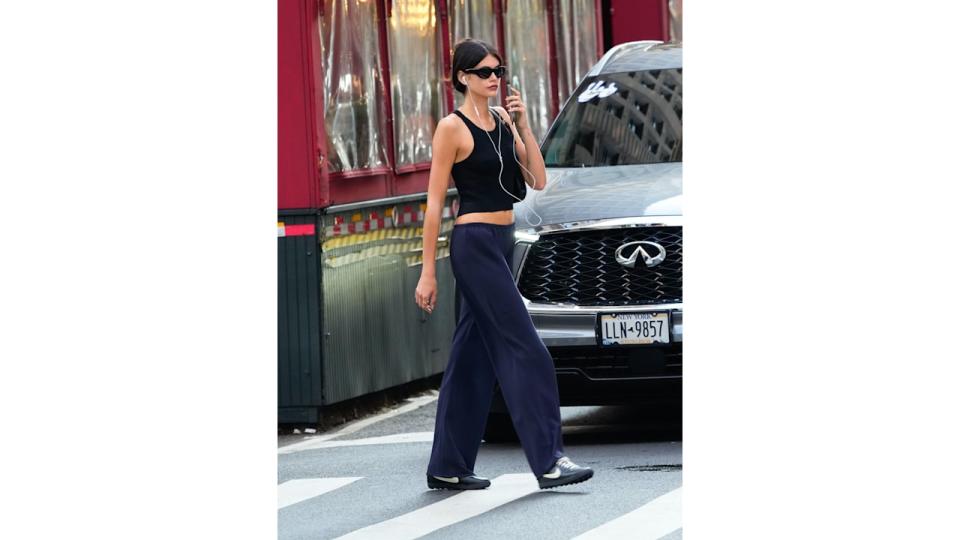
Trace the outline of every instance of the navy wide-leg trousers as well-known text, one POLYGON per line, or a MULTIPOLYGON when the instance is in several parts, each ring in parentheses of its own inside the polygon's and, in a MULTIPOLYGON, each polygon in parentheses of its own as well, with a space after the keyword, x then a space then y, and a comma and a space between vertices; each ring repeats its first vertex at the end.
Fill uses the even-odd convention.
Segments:
POLYGON ((514 242, 514 224, 503 225, 473 222, 455 225, 451 233, 450 256, 453 273, 462 295, 459 319, 454 334, 450 358, 442 379, 438 403, 432 451, 427 473, 438 476, 459 476, 472 475, 497 380, 532 473, 538 476, 548 471, 564 453, 557 381, 553 360, 534 327, 510 271, 514 242))

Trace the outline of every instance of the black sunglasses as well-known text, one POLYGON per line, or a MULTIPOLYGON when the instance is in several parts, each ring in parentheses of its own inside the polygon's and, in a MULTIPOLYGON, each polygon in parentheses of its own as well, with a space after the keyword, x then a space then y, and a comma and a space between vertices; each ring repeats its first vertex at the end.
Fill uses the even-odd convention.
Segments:
POLYGON ((495 73, 499 79, 503 78, 506 72, 506 66, 501 65, 494 68, 487 67, 464 69, 463 71, 467 73, 474 73, 482 79, 488 79, 491 74, 495 73))

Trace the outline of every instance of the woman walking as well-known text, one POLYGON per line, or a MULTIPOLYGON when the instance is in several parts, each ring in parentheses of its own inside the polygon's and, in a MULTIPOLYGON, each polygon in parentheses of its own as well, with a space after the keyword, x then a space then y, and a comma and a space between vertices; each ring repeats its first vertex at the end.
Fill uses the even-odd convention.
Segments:
POLYGON ((495 385, 498 381, 528 463, 541 489, 581 482, 592 477, 592 469, 574 464, 564 453, 556 376, 552 358, 536 331, 510 272, 514 240, 513 204, 524 197, 527 185, 541 191, 546 185, 545 165, 528 123, 525 107, 516 89, 511 89, 505 107, 489 107, 489 99, 496 97, 506 69, 498 52, 487 42, 467 38, 455 45, 452 68, 454 88, 465 96, 464 106, 439 121, 433 140, 433 153, 424 223, 422 273, 414 295, 417 305, 431 314, 437 295, 435 257, 442 207, 451 174, 461 199, 450 242, 450 259, 454 276, 461 292, 461 309, 447 366, 441 383, 431 457, 427 469, 428 487, 443 489, 481 489, 490 486, 490 480, 473 472, 495 385), (516 124, 508 114, 517 113, 516 124))

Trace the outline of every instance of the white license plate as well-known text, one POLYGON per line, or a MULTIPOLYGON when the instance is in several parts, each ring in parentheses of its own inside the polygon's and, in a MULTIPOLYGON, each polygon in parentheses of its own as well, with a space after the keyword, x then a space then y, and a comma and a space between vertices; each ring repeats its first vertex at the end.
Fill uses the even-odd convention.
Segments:
POLYGON ((597 332, 600 345, 630 345, 663 343, 670 344, 669 311, 656 312, 601 313, 599 316, 597 332))

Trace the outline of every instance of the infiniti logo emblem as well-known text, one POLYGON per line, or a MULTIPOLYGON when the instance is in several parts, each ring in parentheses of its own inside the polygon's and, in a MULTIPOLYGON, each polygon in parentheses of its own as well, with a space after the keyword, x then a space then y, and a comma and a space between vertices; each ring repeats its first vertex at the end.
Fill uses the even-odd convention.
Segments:
POLYGON ((621 245, 615 252, 616 261, 622 265, 630 268, 634 268, 638 257, 641 255, 646 266, 650 268, 657 266, 665 259, 666 251, 662 246, 654 242, 646 241, 635 241, 621 245), (632 246, 636 246, 629 258, 623 255, 624 251, 632 246))

